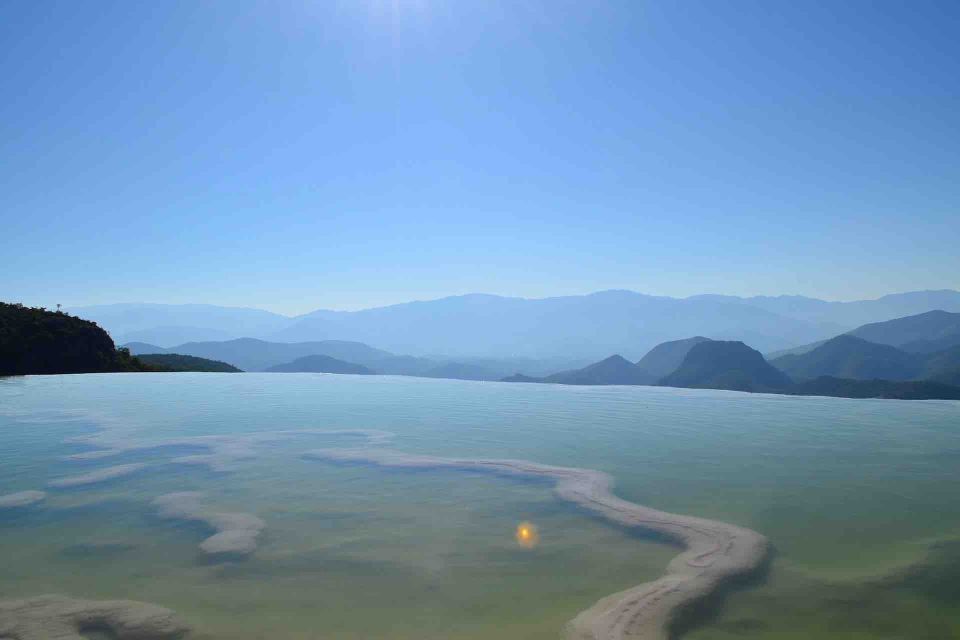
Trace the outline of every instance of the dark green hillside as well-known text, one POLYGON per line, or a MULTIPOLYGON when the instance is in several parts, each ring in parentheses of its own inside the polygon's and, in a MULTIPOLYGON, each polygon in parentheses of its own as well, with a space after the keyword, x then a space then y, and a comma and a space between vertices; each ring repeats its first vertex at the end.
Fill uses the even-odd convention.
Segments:
POLYGON ((340 360, 324 355, 312 355, 299 358, 291 362, 267 368, 267 372, 306 372, 325 373, 371 375, 375 374, 376 372, 364 366, 340 360))
POLYGON ((659 344, 650 351, 636 364, 656 379, 659 379, 672 373, 679 367, 691 349, 697 344, 708 341, 710 339, 700 336, 690 338, 666 342, 659 344))
POLYGON ((824 376, 794 385, 787 393, 796 395, 841 397, 846 398, 878 398, 912 400, 937 399, 960 400, 960 387, 929 381, 853 380, 824 376))
POLYGON ((58 312, 52 312, 42 308, 32 308, 17 304, 0 303, 0 375, 54 374, 133 371, 151 370, 125 349, 117 349, 109 335, 95 323, 58 312))
POLYGON ((744 391, 767 392, 783 390, 791 385, 789 377, 766 361, 761 353, 738 341, 705 341, 693 346, 677 370, 660 381, 662 385, 675 387, 721 389, 744 391))
POLYGON ((797 380, 811 379, 824 376, 865 380, 879 379, 892 380, 908 380, 918 377, 921 371, 921 365, 919 357, 889 345, 872 343, 860 338, 845 334, 829 340, 809 352, 799 355, 786 355, 775 359, 770 363, 797 380))
POLYGON ((547 376, 542 382, 575 385, 637 385, 652 384, 656 381, 651 375, 619 355, 613 355, 606 359, 578 370, 566 371, 547 376))
POLYGON ((146 364, 159 370, 182 372, 241 372, 241 370, 227 363, 219 361, 172 353, 158 353, 156 354, 142 354, 136 357, 146 364))

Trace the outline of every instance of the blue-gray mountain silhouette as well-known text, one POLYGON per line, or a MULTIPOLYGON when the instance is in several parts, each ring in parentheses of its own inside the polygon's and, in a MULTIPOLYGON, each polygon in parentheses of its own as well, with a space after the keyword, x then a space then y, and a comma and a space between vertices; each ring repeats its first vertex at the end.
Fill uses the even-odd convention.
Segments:
POLYGON ((718 389, 758 392, 769 392, 781 391, 791 386, 792 382, 789 377, 766 361, 761 353, 738 341, 703 341, 696 344, 691 348, 678 369, 661 380, 661 384, 665 386, 718 389))
POLYGON ((696 296, 682 299, 646 295, 630 291, 605 291, 587 295, 529 299, 476 294, 348 312, 320 310, 292 318, 255 309, 216 307, 208 305, 109 305, 73 309, 78 315, 98 321, 120 343, 138 341, 169 347, 188 342, 209 341, 212 334, 231 338, 252 337, 274 342, 311 342, 333 340, 362 342, 395 352, 461 362, 466 357, 505 358, 527 357, 538 359, 560 357, 591 361, 615 352, 635 361, 659 343, 700 335, 720 340, 739 340, 767 352, 830 338, 860 325, 939 309, 960 313, 960 293, 953 291, 912 292, 859 302, 830 302, 794 296, 740 298, 728 296, 696 296))
POLYGON ((365 375, 372 375, 376 372, 364 366, 344 361, 324 355, 309 355, 297 359, 291 362, 273 366, 267 369, 268 372, 308 372, 365 375))
POLYGON ((637 366, 648 373, 653 379, 658 380, 672 373, 680 366, 690 350, 697 344, 708 341, 710 339, 700 336, 667 342, 658 345, 649 351, 642 359, 637 362, 637 366))

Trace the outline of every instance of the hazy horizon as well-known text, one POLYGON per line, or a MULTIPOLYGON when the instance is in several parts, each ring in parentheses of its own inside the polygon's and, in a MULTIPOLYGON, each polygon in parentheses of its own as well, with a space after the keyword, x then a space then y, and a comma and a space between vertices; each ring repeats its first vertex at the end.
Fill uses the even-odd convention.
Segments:
MULTIPOLYGON (((614 291, 625 291, 647 296, 669 298, 680 300, 702 296, 728 296, 746 299, 753 298, 802 298, 839 303, 877 300, 885 297, 920 292, 960 291, 960 289, 921 289, 893 291, 874 296, 856 298, 838 299, 789 293, 740 295, 716 292, 704 292, 685 295, 654 294, 633 289, 607 289, 555 295, 513 295, 481 291, 457 293, 430 298, 415 299, 346 308, 333 306, 323 307, 306 304, 292 312, 253 303, 249 304, 223 304, 207 301, 196 301, 174 302, 151 300, 122 300, 84 304, 62 304, 63 311, 92 307, 134 305, 154 305, 185 306, 196 305, 265 311, 292 318, 318 311, 361 311, 418 302, 429 302, 452 298, 460 298, 472 296, 484 296, 525 300, 540 300, 559 297, 579 297, 614 291)), ((30 306, 42 306, 55 309, 56 303, 17 301, 30 306)))
POLYGON ((319 308, 354 309, 480 291, 538 298, 617 288, 681 297, 713 291, 739 296, 788 293, 845 301, 922 288, 960 290, 960 224, 960 46, 955 35, 960 5, 949 2, 748 3, 727 8, 708 3, 433 1, 344 3, 161 3, 146 9, 135 3, 4 3, 0 10, 0 68, 8 98, 0 103, 0 153, 3 163, 0 299, 77 306, 132 299, 250 305, 293 314, 319 308))

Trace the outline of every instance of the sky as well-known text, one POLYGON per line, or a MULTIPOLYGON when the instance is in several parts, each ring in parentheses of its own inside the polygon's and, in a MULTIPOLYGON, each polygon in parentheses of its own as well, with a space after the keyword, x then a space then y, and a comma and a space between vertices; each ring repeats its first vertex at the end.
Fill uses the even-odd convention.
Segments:
POLYGON ((12 0, 0 5, 0 299, 50 307, 138 301, 253 306, 293 315, 320 308, 351 309, 473 292, 538 297, 620 288, 679 297, 703 293, 750 295, 800 294, 827 299, 859 299, 916 289, 960 287, 960 2, 824 1, 323 0, 294 2, 99 1, 94 3, 12 0))

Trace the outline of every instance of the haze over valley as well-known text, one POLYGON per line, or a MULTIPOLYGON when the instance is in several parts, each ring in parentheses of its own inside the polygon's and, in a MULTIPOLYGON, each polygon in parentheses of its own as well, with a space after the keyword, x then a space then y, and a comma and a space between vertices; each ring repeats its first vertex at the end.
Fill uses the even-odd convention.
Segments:
POLYGON ((362 342, 390 352, 420 356, 517 357, 592 360, 615 352, 635 361, 659 343, 701 335, 720 340, 741 340, 764 352, 782 350, 828 338, 865 324, 936 310, 960 312, 960 291, 944 290, 892 294, 872 301, 830 302, 797 296, 742 298, 712 295, 677 298, 651 296, 629 291, 604 291, 587 295, 537 299, 527 299, 478 294, 407 303, 352 312, 320 310, 293 318, 253 308, 126 303, 65 309, 104 326, 118 344, 145 343, 167 348, 186 343, 249 338, 288 343, 333 340, 362 342))

